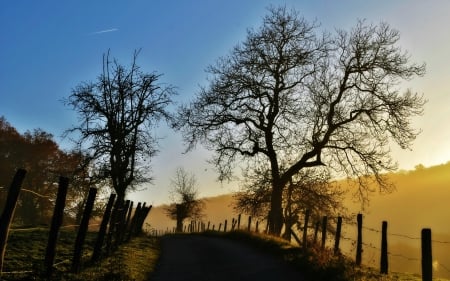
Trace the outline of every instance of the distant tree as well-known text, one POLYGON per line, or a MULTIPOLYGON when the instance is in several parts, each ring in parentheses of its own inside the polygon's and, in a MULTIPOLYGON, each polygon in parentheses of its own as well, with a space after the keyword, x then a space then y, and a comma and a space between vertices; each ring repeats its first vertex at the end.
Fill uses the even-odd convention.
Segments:
POLYGON ((174 88, 157 83, 161 75, 154 73, 144 73, 136 63, 139 52, 135 51, 130 68, 126 68, 115 60, 111 61, 109 52, 103 56, 103 71, 95 83, 82 83, 75 88, 72 93, 64 102, 78 113, 80 124, 67 131, 67 133, 76 132, 80 135, 78 142, 80 148, 87 147, 86 151, 99 165, 105 176, 109 177, 116 193, 118 202, 123 201, 128 190, 137 184, 151 180, 148 169, 150 160, 157 152, 157 139, 152 135, 152 131, 161 119, 167 120, 171 117, 166 107, 172 103, 171 98, 174 94, 174 88))
MULTIPOLYGON (((334 35, 316 32, 318 25, 306 22, 295 10, 289 11, 285 8, 270 8, 268 15, 264 17, 262 26, 258 30, 248 29, 246 40, 232 49, 229 55, 220 58, 215 65, 211 65, 207 70, 211 74, 209 86, 202 89, 191 103, 180 107, 176 127, 182 132, 190 150, 199 142, 215 152, 213 162, 219 170, 219 179, 229 179, 234 169, 236 161, 249 163, 266 161, 270 167, 271 178, 271 204, 270 234, 280 235, 283 223, 283 193, 291 178, 304 169, 324 165, 351 176, 373 174, 381 189, 389 186, 381 172, 396 169, 388 151, 391 139, 402 148, 408 148, 418 133, 410 124, 411 117, 422 114, 424 100, 422 96, 408 91, 401 93, 398 86, 400 82, 424 74, 426 66, 410 63, 410 56, 398 46, 400 35, 387 24, 372 25, 360 20, 351 31, 338 30, 334 35), (284 166, 280 165, 280 157, 287 160, 284 166)), ((367 195, 368 177, 361 177, 359 185, 362 200, 367 195)))
POLYGON ((172 190, 170 195, 172 202, 166 209, 166 213, 171 219, 176 220, 176 232, 183 232, 183 221, 188 218, 197 219, 201 218, 203 214, 204 205, 203 201, 198 198, 198 194, 196 178, 193 174, 188 174, 184 168, 177 168, 174 178, 171 181, 172 190))

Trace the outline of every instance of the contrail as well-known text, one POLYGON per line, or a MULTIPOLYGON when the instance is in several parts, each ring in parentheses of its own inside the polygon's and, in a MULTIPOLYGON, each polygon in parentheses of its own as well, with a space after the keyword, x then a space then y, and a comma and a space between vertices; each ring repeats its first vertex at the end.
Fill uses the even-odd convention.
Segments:
POLYGON ((111 28, 113 29, 108 29, 95 32, 91 33, 92 35, 105 33, 114 32, 115 32, 119 30, 118 28, 111 28))

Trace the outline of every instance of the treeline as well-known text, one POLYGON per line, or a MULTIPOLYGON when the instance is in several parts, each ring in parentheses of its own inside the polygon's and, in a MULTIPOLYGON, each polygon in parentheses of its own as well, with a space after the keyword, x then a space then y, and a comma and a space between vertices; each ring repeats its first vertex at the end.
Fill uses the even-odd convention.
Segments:
MULTIPOLYGON (((71 184, 68 191, 65 218, 66 223, 76 223, 80 221, 84 205, 89 188, 94 186, 103 190, 105 185, 100 181, 96 180, 88 158, 82 153, 78 151, 63 151, 54 140, 53 135, 41 129, 35 129, 21 134, 7 121, 5 117, 1 115, 0 120, 0 210, 3 210, 5 199, 10 178, 18 168, 25 168, 28 173, 23 185, 23 191, 20 195, 14 219, 14 224, 21 227, 26 226, 47 225, 50 221, 56 196, 58 179, 61 175, 71 179, 71 184)), ((101 214, 103 207, 103 200, 94 208, 94 215, 101 214)))

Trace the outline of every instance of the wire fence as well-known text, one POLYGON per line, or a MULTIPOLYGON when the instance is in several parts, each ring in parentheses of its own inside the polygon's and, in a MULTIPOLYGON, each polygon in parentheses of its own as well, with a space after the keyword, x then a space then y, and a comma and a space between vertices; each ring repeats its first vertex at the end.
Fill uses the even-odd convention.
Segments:
MULTIPOLYGON (((43 237, 48 236, 47 247, 43 245, 46 250, 44 256, 39 257, 39 272, 43 271, 43 276, 50 278, 54 269, 63 264, 71 262, 70 272, 78 273, 85 257, 90 254, 92 262, 96 262, 101 257, 109 256, 120 245, 142 232, 144 222, 152 206, 147 207, 145 203, 138 203, 137 207, 133 209, 133 201, 116 198, 116 194, 111 194, 100 223, 89 224, 97 192, 97 188, 90 188, 83 209, 80 224, 62 225, 69 180, 64 177, 60 177, 50 227, 12 228, 12 223, 20 192, 25 191, 43 199, 49 197, 21 187, 26 174, 25 169, 19 169, 16 173, 8 190, 0 221, 0 280, 2 274, 17 274, 36 273, 36 268, 20 270, 10 266, 8 271, 4 271, 5 256, 12 252, 7 251, 6 246, 10 239, 9 234, 21 234, 17 239, 21 240, 19 244, 25 244, 29 248, 33 242, 29 236, 23 236, 21 233, 46 231, 43 237), (61 229, 67 229, 74 228, 71 241, 67 241, 67 245, 72 248, 73 252, 69 254, 63 254, 63 260, 55 262, 57 251, 57 242, 61 229), (94 226, 99 226, 98 232, 94 234, 92 252, 83 254, 83 247, 88 229, 94 226), (70 260, 65 258, 71 256, 70 260)), ((23 256, 27 256, 27 260, 31 260, 31 254, 25 252, 23 256)), ((39 237, 39 243, 44 242, 45 238, 39 237)))
MULTIPOLYGON (((422 259, 421 255, 420 244, 423 242, 421 237, 408 234, 393 232, 385 232, 389 242, 394 236, 396 242, 404 240, 407 241, 417 242, 418 246, 410 246, 412 243, 406 243, 409 247, 407 253, 398 252, 387 249, 387 255, 391 260, 400 259, 407 262, 412 270, 394 270, 401 272, 406 271, 420 273, 422 259), (411 252, 414 251, 417 255, 411 252)), ((228 229, 226 220, 220 223, 213 224, 209 222, 207 224, 200 222, 201 227, 196 228, 193 222, 183 229, 186 232, 194 232, 208 230, 228 231, 236 229, 243 229, 248 230, 252 227, 252 231, 265 232, 268 227, 263 227, 261 221, 256 221, 251 222, 251 217, 249 217, 249 223, 243 223, 241 228, 240 218, 240 214, 237 219, 228 220, 228 229)), ((374 227, 362 225, 361 231, 373 233, 374 235, 363 234, 363 238, 367 241, 361 241, 362 248, 365 249, 363 261, 365 265, 376 268, 376 260, 382 251, 381 247, 377 246, 381 239, 383 231, 374 227), (370 235, 370 239, 366 238, 370 235)), ((450 242, 442 239, 431 239, 432 247, 441 252, 445 252, 443 256, 433 260, 434 273, 439 269, 438 275, 442 278, 450 278, 450 265, 437 261, 441 259, 449 261, 448 253, 450 252, 450 247, 445 250, 441 248, 450 245, 450 242)), ((339 239, 347 242, 347 245, 340 245, 340 251, 345 255, 349 257, 355 257, 358 240, 350 236, 340 234, 339 239)), ((307 233, 309 239, 317 240, 318 236, 322 230, 322 222, 309 222, 307 233), (315 232, 313 236, 311 232, 315 232)), ((330 231, 325 231, 325 240, 331 242, 336 239, 335 232, 337 228, 334 228, 328 220, 327 227, 330 231)), ((357 223, 353 220, 344 220, 346 232, 356 227, 357 223)), ((302 235, 296 235, 297 243, 301 246, 301 242, 298 237, 302 235)), ((300 222, 298 230, 303 231, 300 222)), ((169 231, 169 229, 161 232, 171 232, 176 230, 169 231)), ((394 263, 390 262, 391 266, 394 263)))
MULTIPOLYGON (((389 257, 395 258, 399 258, 409 262, 414 262, 414 266, 416 269, 420 269, 420 264, 422 260, 420 257, 414 257, 399 253, 388 251, 387 253, 389 257)), ((422 240, 422 237, 406 234, 387 232, 387 237, 395 237, 400 239, 404 239, 410 241, 417 241, 419 244, 422 240)), ((435 260, 433 266, 437 267, 445 271, 444 277, 450 277, 450 266, 435 260)), ((381 238, 382 230, 376 228, 367 226, 362 226, 363 230, 380 235, 380 242, 381 238)), ((362 242, 362 244, 365 248, 369 248, 380 253, 382 249, 372 243, 362 242)), ((439 247, 450 245, 450 241, 447 241, 432 239, 431 242, 434 245, 439 245, 439 247)), ((340 238, 353 244, 357 243, 356 239, 344 236, 340 238)), ((347 221, 349 226, 354 226, 357 224, 353 221, 347 221)), ((346 252, 346 255, 351 256, 355 249, 350 249, 352 250, 346 252)), ((369 263, 368 266, 375 266, 375 263, 369 263)), ((417 256, 420 256, 420 248, 417 252, 417 256)), ((450 252, 450 247, 446 252, 446 253, 450 252)), ((448 255, 446 259, 450 259, 448 255)))

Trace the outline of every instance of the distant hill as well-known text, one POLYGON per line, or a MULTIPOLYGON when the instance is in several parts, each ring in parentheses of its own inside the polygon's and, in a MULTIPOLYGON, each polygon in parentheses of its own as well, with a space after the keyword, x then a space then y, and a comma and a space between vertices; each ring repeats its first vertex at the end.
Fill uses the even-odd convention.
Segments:
MULTIPOLYGON (((363 211, 364 221, 363 241, 368 245, 364 247, 363 262, 378 267, 379 261, 379 252, 375 248, 379 248, 381 243, 381 224, 384 219, 388 222, 388 242, 390 255, 391 270, 403 272, 420 272, 420 238, 421 228, 432 228, 433 250, 433 256, 436 276, 450 278, 450 249, 450 162, 445 164, 429 167, 417 166, 415 170, 409 171, 401 171, 387 175, 395 185, 397 190, 389 194, 380 194, 376 192, 371 196, 369 206, 363 211)), ((215 224, 217 230, 218 224, 227 219, 238 216, 233 209, 233 199, 232 194, 206 198, 206 222, 210 221, 211 225, 215 224)), ((175 222, 168 219, 163 210, 164 206, 159 206, 152 209, 147 220, 151 227, 160 230, 173 229, 175 222)), ((356 227, 348 224, 343 229, 345 238, 355 239, 356 227)), ((342 241, 342 250, 352 256, 354 251, 354 245, 350 240, 342 241)), ((360 204, 356 203, 349 197, 347 205, 351 213, 357 213, 361 211, 360 204)), ((243 225, 247 224, 247 217, 243 216, 243 225)), ((341 184, 345 185, 344 180, 341 184)))

